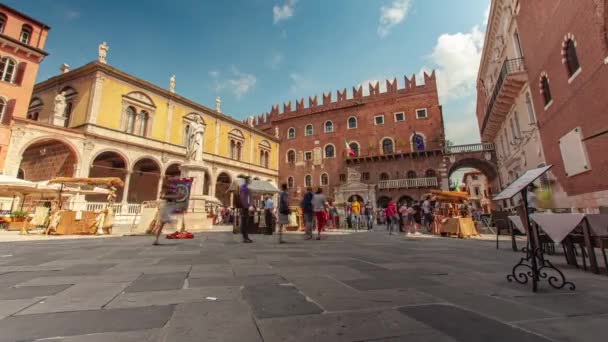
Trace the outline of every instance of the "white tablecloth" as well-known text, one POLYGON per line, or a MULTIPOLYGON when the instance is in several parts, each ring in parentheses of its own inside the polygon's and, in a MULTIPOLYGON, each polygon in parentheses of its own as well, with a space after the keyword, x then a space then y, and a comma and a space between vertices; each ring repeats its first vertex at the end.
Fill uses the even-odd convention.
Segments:
POLYGON ((592 235, 600 237, 608 237, 608 214, 587 214, 586 217, 591 229, 592 235))
POLYGON ((524 234, 526 234, 526 230, 520 216, 510 216, 508 217, 514 225, 517 230, 524 234))
POLYGON ((566 214, 534 214, 530 215, 530 218, 535 221, 548 236, 556 243, 561 243, 566 236, 576 228, 585 216, 585 214, 570 213, 566 214))

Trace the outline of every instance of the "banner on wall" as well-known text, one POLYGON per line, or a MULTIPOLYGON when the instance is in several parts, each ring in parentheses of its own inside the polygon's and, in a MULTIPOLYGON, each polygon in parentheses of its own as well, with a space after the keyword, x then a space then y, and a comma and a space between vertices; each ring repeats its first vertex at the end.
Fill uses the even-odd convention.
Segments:
POLYGON ((191 189, 193 180, 192 178, 171 178, 166 180, 167 188, 167 194, 171 197, 176 196, 175 205, 175 213, 185 213, 188 209, 190 194, 191 189))

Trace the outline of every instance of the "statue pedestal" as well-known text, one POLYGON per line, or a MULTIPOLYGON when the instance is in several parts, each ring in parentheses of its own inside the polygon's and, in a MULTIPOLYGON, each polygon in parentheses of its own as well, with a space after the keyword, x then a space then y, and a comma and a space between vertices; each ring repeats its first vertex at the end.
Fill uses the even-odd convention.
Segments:
POLYGON ((208 230, 213 228, 212 220, 207 217, 206 202, 203 197, 205 177, 205 168, 198 163, 189 163, 180 166, 181 176, 182 178, 193 178, 188 209, 184 216, 184 225, 186 230, 208 230))
POLYGON ((52 115, 50 124, 57 126, 64 127, 65 125, 66 119, 67 118, 62 115, 52 115))

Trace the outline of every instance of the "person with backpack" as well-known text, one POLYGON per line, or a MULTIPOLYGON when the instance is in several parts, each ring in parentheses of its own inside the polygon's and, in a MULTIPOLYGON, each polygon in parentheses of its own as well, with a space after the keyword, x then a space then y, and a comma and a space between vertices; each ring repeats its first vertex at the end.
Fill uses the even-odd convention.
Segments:
POLYGON ((250 220, 251 215, 255 209, 252 204, 251 197, 251 193, 249 189, 249 184, 251 183, 251 179, 248 177, 246 177, 244 183, 239 186, 239 194, 240 216, 241 221, 240 224, 240 228, 243 239, 243 243, 252 243, 253 241, 249 239, 248 232, 250 220))
POLYGON ((326 220, 326 198, 323 194, 321 188, 318 188, 312 199, 312 203, 314 214, 316 218, 318 235, 317 240, 321 240, 321 232, 325 224, 326 220))
POLYGON ((281 191, 279 195, 278 214, 278 240, 279 244, 286 243, 283 239, 283 229, 288 225, 289 221, 289 216, 290 212, 289 205, 289 197, 288 188, 287 184, 281 184, 281 191))
POLYGON ((312 239, 312 235, 313 221, 314 212, 312 202, 314 195, 311 188, 307 188, 306 192, 303 197, 302 202, 301 200, 300 205, 302 212, 304 221, 305 231, 305 239, 308 240, 312 239))
POLYGON ((373 229, 373 217, 374 209, 372 203, 369 201, 367 201, 364 208, 364 214, 366 219, 367 227, 368 231, 373 229))

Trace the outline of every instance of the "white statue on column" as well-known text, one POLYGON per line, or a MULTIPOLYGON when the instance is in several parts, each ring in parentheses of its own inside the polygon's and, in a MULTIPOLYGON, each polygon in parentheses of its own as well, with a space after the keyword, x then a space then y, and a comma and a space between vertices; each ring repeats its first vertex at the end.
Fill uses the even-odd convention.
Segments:
POLYGON ((175 82, 176 80, 175 75, 172 75, 170 79, 169 86, 169 91, 172 93, 176 92, 175 91, 175 82))
POLYGON ((253 116, 249 116, 247 120, 247 124, 251 127, 254 127, 254 118, 253 116))
POLYGON ((219 113, 221 113, 221 101, 219 95, 216 99, 216 111, 219 113))
POLYGON ((198 117, 196 121, 191 123, 190 135, 188 143, 187 154, 187 159, 191 161, 202 161, 203 136, 205 131, 204 125, 201 119, 198 117))
POLYGON ((105 41, 101 43, 98 48, 98 61, 102 63, 106 64, 106 58, 109 47, 105 41))
POLYGON ((66 100, 65 91, 62 91, 55 96, 54 101, 54 107, 53 111, 55 116, 64 116, 66 107, 67 105, 66 100))
POLYGON ((278 140, 279 136, 279 127, 277 126, 275 126, 275 135, 274 133, 275 138, 277 138, 278 140))

